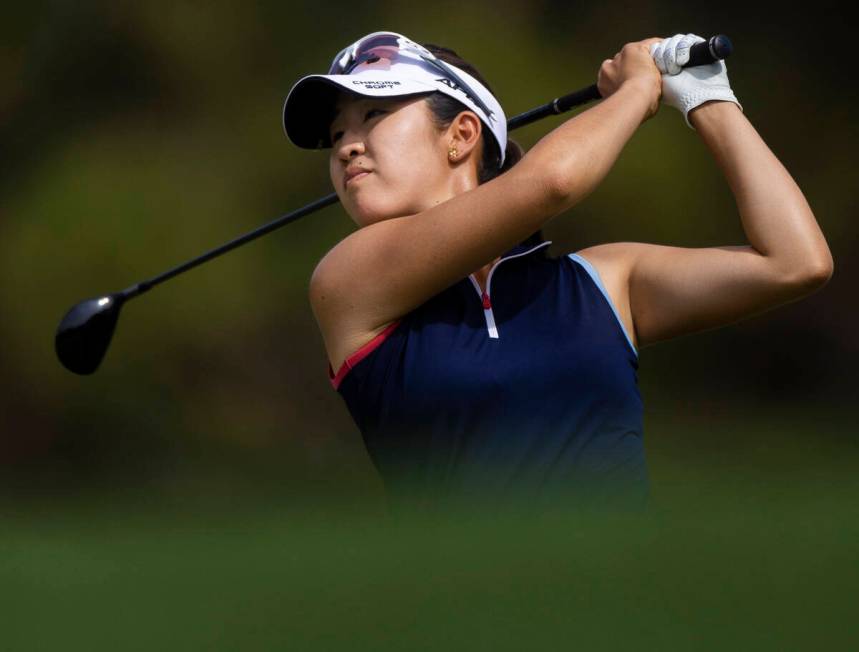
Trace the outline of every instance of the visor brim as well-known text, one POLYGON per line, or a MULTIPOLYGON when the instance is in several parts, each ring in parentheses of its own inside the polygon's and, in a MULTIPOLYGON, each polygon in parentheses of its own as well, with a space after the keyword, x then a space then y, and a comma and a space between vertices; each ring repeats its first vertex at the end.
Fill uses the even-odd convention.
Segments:
POLYGON ((394 97, 436 92, 437 88, 430 84, 396 75, 377 74, 373 80, 366 76, 344 75, 313 75, 305 77, 295 84, 285 100, 282 115, 283 128, 288 139, 299 147, 309 149, 331 148, 329 129, 337 96, 340 91, 367 97, 394 97))

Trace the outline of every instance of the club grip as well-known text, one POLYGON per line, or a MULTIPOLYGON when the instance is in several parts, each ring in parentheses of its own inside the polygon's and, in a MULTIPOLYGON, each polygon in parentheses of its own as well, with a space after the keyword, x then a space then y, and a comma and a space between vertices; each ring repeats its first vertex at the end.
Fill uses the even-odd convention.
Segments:
POLYGON ((718 60, 724 59, 730 55, 733 50, 733 46, 729 38, 725 35, 719 34, 708 39, 694 44, 690 48, 690 59, 683 67, 691 67, 710 64, 718 60))

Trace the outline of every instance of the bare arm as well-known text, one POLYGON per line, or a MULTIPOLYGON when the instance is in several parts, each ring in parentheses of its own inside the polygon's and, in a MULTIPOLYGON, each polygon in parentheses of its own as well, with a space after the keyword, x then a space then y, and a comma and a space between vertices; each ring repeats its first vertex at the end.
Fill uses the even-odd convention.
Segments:
POLYGON ((712 153, 725 176, 734 195, 746 235, 753 248, 767 258, 767 262, 789 281, 806 281, 810 277, 828 278, 832 274, 833 260, 823 234, 803 194, 791 176, 769 148, 739 108, 731 102, 709 102, 690 112, 690 121, 712 153))
POLYGON ((690 112, 690 120, 722 170, 735 197, 742 225, 750 244, 704 248, 686 248, 637 243, 613 243, 582 252, 585 257, 611 256, 628 264, 630 308, 639 346, 735 322, 805 296, 824 285, 833 273, 833 260, 825 239, 805 198, 788 172, 767 146, 739 108, 731 102, 708 102, 690 112))

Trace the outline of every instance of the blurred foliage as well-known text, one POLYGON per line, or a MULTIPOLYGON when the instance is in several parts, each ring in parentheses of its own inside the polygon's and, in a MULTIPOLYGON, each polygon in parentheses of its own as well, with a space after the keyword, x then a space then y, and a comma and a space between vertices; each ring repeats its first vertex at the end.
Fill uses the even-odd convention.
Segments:
MULTIPOLYGON (((846 87, 837 66, 819 66, 806 50, 825 48, 835 62, 847 23, 752 7, 692 7, 685 3, 576 5, 545 0, 496 4, 485 2, 357 5, 353 3, 33 2, 8 7, 0 28, 0 332, 4 344, 0 365, 0 458, 5 496, 16 497, 87 492, 105 496, 126 486, 191 494, 254 485, 280 496, 336 491, 378 502, 382 489, 344 405, 327 380, 325 351, 306 299, 307 281, 317 260, 355 227, 336 204, 159 287, 124 308, 111 349, 97 374, 82 379, 61 368, 53 353, 53 334, 65 310, 83 298, 125 288, 330 192, 325 152, 298 150, 285 139, 280 122, 283 99, 299 77, 322 70, 341 47, 369 31, 391 29, 457 50, 489 79, 510 117, 594 81, 600 64, 628 41, 685 31, 732 36, 737 53, 727 62, 732 83, 746 114, 806 193, 834 253, 836 272, 831 282, 815 295, 730 327, 643 349, 640 373, 655 497, 670 501, 705 490, 704 475, 685 474, 717 462, 787 478, 808 458, 838 441, 840 453, 825 459, 856 466, 852 406, 859 341, 855 300, 856 198, 852 158, 856 143, 855 86, 846 87), (806 423, 794 441, 805 452, 785 451, 782 431, 761 424, 806 423), (747 447, 760 445, 767 452, 749 461, 747 447), (716 423, 726 435, 714 443, 716 423), (750 413, 758 427, 744 429, 750 413)), ((694 247, 745 243, 733 196, 707 150, 674 109, 665 106, 633 138, 599 190, 545 228, 553 256, 606 241, 633 240, 694 247)), ((543 120, 513 134, 527 148, 571 115, 543 120)))

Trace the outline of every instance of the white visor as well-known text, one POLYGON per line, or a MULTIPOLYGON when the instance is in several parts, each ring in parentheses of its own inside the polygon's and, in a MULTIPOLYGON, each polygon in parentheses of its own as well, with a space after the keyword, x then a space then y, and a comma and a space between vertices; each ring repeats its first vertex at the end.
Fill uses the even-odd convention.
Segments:
POLYGON ((507 119, 498 101, 479 81, 465 71, 446 62, 445 65, 453 69, 490 110, 493 115, 488 115, 453 81, 442 76, 441 72, 420 58, 406 51, 399 51, 394 57, 358 64, 350 74, 312 75, 303 77, 290 90, 283 107, 283 127, 288 138, 299 147, 309 149, 331 148, 329 128, 333 116, 334 102, 338 91, 342 89, 360 96, 385 97, 404 96, 438 91, 459 101, 480 118, 486 131, 492 135, 500 153, 500 166, 504 162, 507 139, 507 119))

